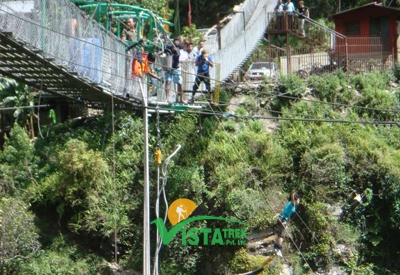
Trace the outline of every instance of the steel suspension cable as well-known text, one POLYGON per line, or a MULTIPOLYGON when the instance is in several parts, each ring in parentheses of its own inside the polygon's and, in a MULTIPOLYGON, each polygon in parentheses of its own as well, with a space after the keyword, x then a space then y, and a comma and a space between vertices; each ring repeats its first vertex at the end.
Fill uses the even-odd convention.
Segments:
MULTIPOLYGON (((307 260, 305 258, 299 247, 298 247, 294 241, 294 239, 289 234, 289 239, 290 237, 291 241, 296 248, 300 254, 302 258, 307 265, 310 270, 313 274, 315 274, 307 260)), ((233 141, 231 136, 230 134, 228 139, 231 143, 237 154, 244 164, 247 164, 242 155, 239 151, 237 147, 233 141)), ((257 184, 260 190, 262 195, 263 195, 265 200, 272 211, 276 213, 273 206, 272 205, 269 201, 261 187, 257 184)), ((251 169, 248 169, 248 173, 250 174, 252 178, 255 183, 258 182, 251 169)), ((215 117, 220 124, 222 124, 218 116, 215 116, 215 117)), ((249 166, 248 164, 248 168, 252 168, 249 166)), ((223 125, 224 130, 226 130, 223 125)))

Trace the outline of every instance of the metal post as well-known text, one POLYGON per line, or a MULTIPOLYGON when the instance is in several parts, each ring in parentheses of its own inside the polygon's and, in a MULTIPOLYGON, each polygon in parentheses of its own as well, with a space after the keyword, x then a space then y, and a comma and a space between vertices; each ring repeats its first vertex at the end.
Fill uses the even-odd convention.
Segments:
POLYGON ((180 14, 179 7, 179 0, 177 0, 177 9, 178 23, 178 35, 179 37, 181 33, 180 32, 180 19, 179 12, 180 14))
POLYGON ((42 3, 42 20, 41 37, 41 41, 42 51, 45 52, 46 48, 45 38, 45 34, 47 18, 47 11, 46 7, 47 3, 47 0, 43 0, 42 3))
POLYGON ((245 12, 243 11, 235 11, 234 13, 238 14, 236 13, 242 13, 243 15, 243 31, 245 31, 246 25, 246 21, 245 12))
POLYGON ((217 16, 217 27, 218 43, 218 48, 220 51, 222 47, 221 42, 221 32, 220 17, 220 13, 217 13, 216 18, 217 16))
POLYGON ((287 31, 286 33, 286 38, 287 54, 287 74, 290 74, 291 72, 291 54, 289 42, 289 35, 287 31))
POLYGON ((349 73, 349 69, 348 54, 349 54, 348 49, 348 45, 347 38, 345 38, 345 57, 346 71, 347 75, 349 73))
POLYGON ((143 275, 151 275, 150 262, 150 198, 149 175, 149 154, 148 131, 148 118, 147 91, 144 92, 141 79, 139 77, 139 82, 143 100, 143 114, 144 136, 144 200, 143 231, 144 229, 143 236, 143 275))

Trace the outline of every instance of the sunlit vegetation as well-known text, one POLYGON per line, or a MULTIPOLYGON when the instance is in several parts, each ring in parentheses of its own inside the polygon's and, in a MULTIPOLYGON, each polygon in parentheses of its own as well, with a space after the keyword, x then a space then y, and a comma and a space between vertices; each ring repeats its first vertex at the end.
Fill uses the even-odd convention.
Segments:
MULTIPOLYGON (((208 214, 237 219, 248 223, 248 232, 265 230, 275 224, 274 216, 281 211, 289 190, 295 187, 302 196, 301 219, 294 217, 290 231, 296 243, 301 245, 301 254, 286 240, 283 252, 296 275, 336 267, 353 274, 399 273, 400 183, 400 129, 395 122, 400 120, 398 109, 398 75, 395 67, 394 71, 357 75, 335 74, 309 78, 305 84, 295 76, 286 77, 273 91, 264 92, 272 99, 263 107, 247 102, 235 111, 236 117, 225 118, 189 113, 161 116, 158 141, 155 116, 150 119, 151 169, 151 219, 155 218, 154 207, 156 199, 157 170, 153 150, 159 143, 165 159, 179 143, 183 148, 169 164, 166 190, 169 203, 178 198, 189 198, 199 205, 203 203, 208 214), (262 120, 244 118, 249 114, 264 113, 271 110, 276 111, 273 115, 278 126, 274 132, 267 130, 262 120), (361 202, 353 199, 356 193, 362 196, 361 202), (282 93, 289 93, 290 98, 278 97, 282 93)), ((141 270, 142 261, 143 203, 143 120, 135 114, 119 111, 114 117, 115 131, 112 131, 112 115, 107 113, 99 117, 74 120, 51 126, 40 126, 47 135, 32 140, 28 135, 26 122, 17 120, 5 141, 0 156, 0 227, 5 234, 0 234, 1 242, 8 245, 3 250, 0 274, 111 274, 112 270, 141 270)), ((250 256, 242 246, 182 246, 178 237, 160 251, 160 274, 229 274, 246 271, 259 265, 264 259, 260 256, 250 256)), ((278 274, 282 264, 278 261, 271 263, 263 274, 278 274)), ((208 221, 197 226, 226 227, 230 225, 208 221)), ((151 228, 152 240, 155 240, 155 228, 151 228)), ((223 93, 220 98, 228 100, 228 93, 223 93)))

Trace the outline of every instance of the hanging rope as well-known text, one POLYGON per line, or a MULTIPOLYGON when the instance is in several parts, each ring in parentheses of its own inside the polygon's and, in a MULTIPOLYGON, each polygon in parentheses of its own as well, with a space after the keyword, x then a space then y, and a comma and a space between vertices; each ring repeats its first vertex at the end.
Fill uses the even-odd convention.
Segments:
MULTIPOLYGON (((158 220, 159 216, 159 207, 160 191, 161 193, 160 186, 160 171, 162 160, 162 155, 160 145, 160 141, 159 114, 159 107, 157 104, 156 109, 156 130, 157 132, 156 137, 155 160, 157 164, 157 190, 156 211, 156 217, 158 220)), ((156 244, 156 249, 154 259, 153 275, 157 275, 158 273, 158 257, 161 246, 161 241, 159 236, 158 227, 156 230, 156 237, 157 235, 156 244)))
MULTIPOLYGON (((301 250, 300 249, 296 244, 293 238, 289 235, 289 237, 293 245, 295 246, 301 257, 309 269, 312 274, 315 274, 310 265, 304 256, 301 250)), ((256 185, 259 187, 260 191, 264 198, 267 204, 272 211, 276 213, 276 212, 274 208, 268 199, 265 193, 259 184, 256 185)), ((240 158, 242 159, 243 163, 247 163, 243 158, 243 157, 239 152, 239 151, 236 145, 232 139, 229 139, 237 153, 240 158)), ((258 182, 256 178, 252 172, 251 168, 249 166, 249 171, 250 175, 255 183, 258 182)), ((221 121, 220 119, 213 108, 211 108, 211 109, 214 114, 214 116, 222 126, 221 121)), ((246 273, 249 274, 258 274, 256 273, 246 273)), ((219 106, 215 106, 221 110, 222 111, 219 106)))
MULTIPOLYGON (((168 211, 169 207, 166 195, 165 187, 167 183, 167 170, 169 162, 177 153, 181 148, 181 145, 178 144, 175 148, 173 152, 163 163, 161 167, 162 177, 162 184, 161 188, 158 188, 157 193, 158 194, 156 204, 157 206, 156 211, 157 219, 159 216, 159 211, 158 207, 161 194, 162 193, 165 205, 164 225, 166 223, 168 216, 168 211)), ((153 271, 153 275, 158 275, 158 256, 162 246, 162 242, 161 237, 158 233, 158 229, 157 232, 157 237, 156 244, 157 242, 155 254, 153 271)))
POLYGON ((111 95, 112 111, 112 152, 113 156, 112 165, 112 175, 114 199, 114 245, 115 263, 118 263, 118 244, 117 239, 118 241, 117 224, 117 200, 118 200, 117 196, 117 192, 115 180, 116 169, 115 150, 115 123, 114 102, 114 97, 112 93, 111 95))
POLYGON ((159 107, 157 104, 156 109, 156 129, 157 133, 156 138, 156 150, 155 154, 156 158, 156 162, 158 165, 159 166, 161 164, 162 158, 160 143, 160 129, 159 124, 160 126, 160 118, 159 107))

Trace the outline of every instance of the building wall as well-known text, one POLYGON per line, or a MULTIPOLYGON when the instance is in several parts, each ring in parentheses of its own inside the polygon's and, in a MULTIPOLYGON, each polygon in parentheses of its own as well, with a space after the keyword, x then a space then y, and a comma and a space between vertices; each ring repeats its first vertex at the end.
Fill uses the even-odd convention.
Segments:
POLYGON ((397 49, 395 53, 396 55, 396 60, 399 61, 400 61, 400 51, 399 53, 400 49, 400 21, 397 21, 397 34, 396 45, 397 49))
POLYGON ((370 28, 370 18, 389 17, 389 37, 396 37, 397 32, 396 19, 396 12, 390 10, 374 7, 367 7, 363 9, 357 10, 340 15, 334 17, 335 26, 335 30, 340 33, 344 34, 344 22, 359 21, 360 23, 360 35, 358 36, 364 37, 369 36, 370 28))
POLYGON ((360 22, 360 32, 358 36, 348 36, 347 42, 349 46, 348 49, 349 54, 354 53, 367 53, 373 51, 380 51, 376 44, 375 40, 366 38, 370 36, 370 19, 372 18, 389 17, 389 40, 383 39, 382 38, 381 43, 387 43, 388 45, 383 46, 384 51, 397 53, 397 38, 398 34, 397 29, 397 15, 396 11, 386 9, 375 6, 371 6, 350 12, 334 16, 335 30, 340 33, 345 35, 344 26, 346 22, 360 22), (357 39, 362 37, 365 39, 357 39))

